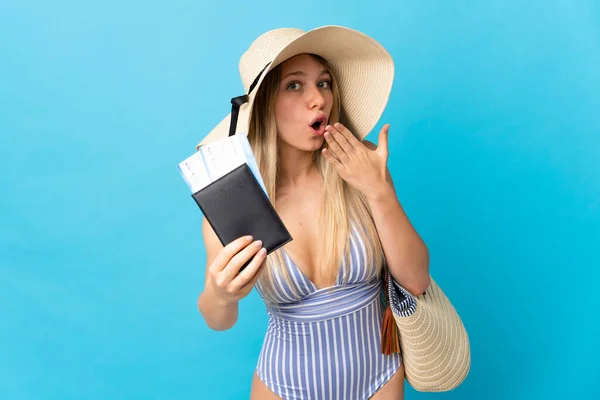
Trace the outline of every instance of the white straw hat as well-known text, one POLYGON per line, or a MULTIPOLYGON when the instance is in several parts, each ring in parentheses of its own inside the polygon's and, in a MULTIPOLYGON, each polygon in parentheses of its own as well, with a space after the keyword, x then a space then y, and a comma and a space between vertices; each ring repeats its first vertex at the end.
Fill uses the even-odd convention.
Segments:
POLYGON ((392 58, 382 45, 370 37, 358 31, 339 26, 324 26, 309 31, 293 28, 282 28, 269 31, 259 36, 242 56, 239 63, 239 68, 244 90, 246 94, 232 99, 232 112, 228 115, 198 144, 197 148, 203 145, 239 132, 247 134, 256 93, 267 73, 286 60, 299 54, 310 53, 323 57, 330 65, 340 93, 342 110, 340 121, 363 140, 377 123, 386 106, 391 91, 394 74, 394 64, 392 58))

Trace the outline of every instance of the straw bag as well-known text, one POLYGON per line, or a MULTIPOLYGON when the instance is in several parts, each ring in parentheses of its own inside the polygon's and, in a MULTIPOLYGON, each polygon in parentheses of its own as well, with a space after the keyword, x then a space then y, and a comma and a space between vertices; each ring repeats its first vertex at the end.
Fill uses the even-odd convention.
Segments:
POLYGON ((470 346, 468 336, 460 317, 449 300, 433 279, 428 288, 421 296, 415 297, 394 281, 387 270, 384 278, 386 308, 382 328, 382 353, 387 354, 398 352, 402 353, 406 379, 415 390, 425 392, 436 392, 452 390, 462 383, 470 370, 470 346))

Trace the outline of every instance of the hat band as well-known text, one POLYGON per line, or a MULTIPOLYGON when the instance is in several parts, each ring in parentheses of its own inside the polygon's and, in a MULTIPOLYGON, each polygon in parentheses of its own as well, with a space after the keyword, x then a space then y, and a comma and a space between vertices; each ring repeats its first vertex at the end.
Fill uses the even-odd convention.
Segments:
POLYGON ((256 77, 252 83, 249 88, 248 94, 232 98, 231 101, 232 107, 230 125, 229 132, 229 136, 233 136, 235 134, 239 112, 239 108, 249 100, 249 96, 257 84, 260 78, 264 72, 271 63, 269 61, 256 77))

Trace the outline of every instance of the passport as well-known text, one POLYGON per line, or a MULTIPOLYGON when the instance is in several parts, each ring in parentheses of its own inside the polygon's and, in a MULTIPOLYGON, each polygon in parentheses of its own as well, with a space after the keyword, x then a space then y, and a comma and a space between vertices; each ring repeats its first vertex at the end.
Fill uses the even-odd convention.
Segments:
MULTIPOLYGON (((219 239, 224 246, 238 238, 247 235, 252 235, 255 240, 261 240, 268 255, 292 240, 292 238, 248 164, 244 163, 191 195, 203 213, 219 239)), ((246 267, 250 260, 242 268, 246 267)))

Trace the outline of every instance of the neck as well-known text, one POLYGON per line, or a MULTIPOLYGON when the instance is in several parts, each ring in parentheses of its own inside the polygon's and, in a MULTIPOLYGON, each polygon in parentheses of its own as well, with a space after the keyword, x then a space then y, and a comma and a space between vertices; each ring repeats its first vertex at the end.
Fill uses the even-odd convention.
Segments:
POLYGON ((302 186, 311 181, 319 174, 318 170, 313 161, 314 152, 304 151, 286 145, 281 143, 279 147, 279 181, 282 186, 294 188, 293 187, 302 186))

